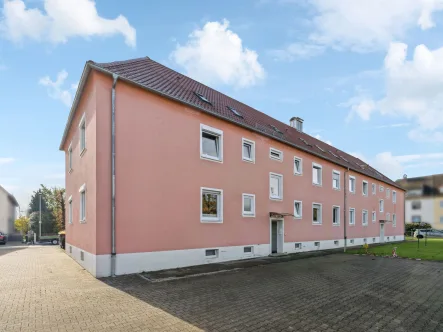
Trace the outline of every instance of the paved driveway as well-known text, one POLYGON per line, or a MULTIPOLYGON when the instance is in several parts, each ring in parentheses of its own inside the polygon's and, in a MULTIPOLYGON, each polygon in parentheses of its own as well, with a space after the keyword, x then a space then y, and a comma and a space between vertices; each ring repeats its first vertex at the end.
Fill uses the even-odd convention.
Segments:
POLYGON ((269 265, 207 276, 159 283, 151 283, 137 276, 125 276, 97 281, 56 247, 0 251, 0 326, 3 331, 73 331, 269 331, 443 331, 443 263, 351 256, 338 254, 269 265))

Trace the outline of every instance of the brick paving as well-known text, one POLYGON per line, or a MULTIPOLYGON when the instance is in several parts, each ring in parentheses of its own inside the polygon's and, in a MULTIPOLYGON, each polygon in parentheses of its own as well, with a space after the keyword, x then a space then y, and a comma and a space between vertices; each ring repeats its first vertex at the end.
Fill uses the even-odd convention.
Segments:
POLYGON ((443 263, 367 257, 338 254, 255 267, 213 275, 158 283, 151 283, 135 275, 96 280, 56 247, 0 251, 0 331, 7 331, 258 331, 325 331, 329 332, 366 331, 443 331, 443 263))

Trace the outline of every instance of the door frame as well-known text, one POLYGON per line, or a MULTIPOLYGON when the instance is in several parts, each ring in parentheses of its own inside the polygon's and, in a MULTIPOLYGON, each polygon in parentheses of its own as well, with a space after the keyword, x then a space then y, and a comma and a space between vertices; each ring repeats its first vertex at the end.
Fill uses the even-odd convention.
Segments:
POLYGON ((385 225, 384 223, 380 223, 380 228, 379 243, 384 243, 385 241, 384 242, 385 234, 385 225), (382 228, 383 230, 383 238, 382 238, 381 234, 382 236, 382 228))
POLYGON ((283 253, 284 251, 284 219, 282 218, 270 218, 269 226, 270 232, 270 242, 269 253, 272 254, 272 222, 277 222, 277 253, 283 253), (279 230, 281 227, 281 234, 279 234, 279 230))

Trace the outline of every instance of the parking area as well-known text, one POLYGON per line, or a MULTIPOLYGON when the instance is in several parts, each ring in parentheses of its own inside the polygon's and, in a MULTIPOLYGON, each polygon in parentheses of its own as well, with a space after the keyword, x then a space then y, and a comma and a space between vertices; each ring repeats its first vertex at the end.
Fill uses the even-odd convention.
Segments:
POLYGON ((443 263, 357 256, 338 254, 255 267, 212 275, 157 283, 152 283, 136 275, 96 280, 56 247, 0 250, 0 325, 4 331, 200 331, 443 331, 443 263))

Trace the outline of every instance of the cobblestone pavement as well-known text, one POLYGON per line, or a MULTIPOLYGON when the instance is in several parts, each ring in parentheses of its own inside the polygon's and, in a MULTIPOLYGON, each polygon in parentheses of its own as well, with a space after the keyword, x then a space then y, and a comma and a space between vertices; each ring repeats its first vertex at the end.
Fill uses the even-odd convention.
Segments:
POLYGON ((207 276, 157 283, 151 283, 135 275, 96 280, 56 247, 0 250, 0 331, 254 331, 338 331, 443 331, 443 263, 367 257, 338 254, 250 268, 207 276))

